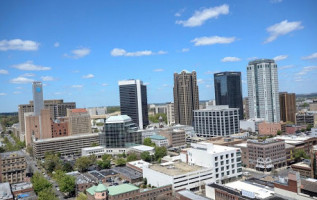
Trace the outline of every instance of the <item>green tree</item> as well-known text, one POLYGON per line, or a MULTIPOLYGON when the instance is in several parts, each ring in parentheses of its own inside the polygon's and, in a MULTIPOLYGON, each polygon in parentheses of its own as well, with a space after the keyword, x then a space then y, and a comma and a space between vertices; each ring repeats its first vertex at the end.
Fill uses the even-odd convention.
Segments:
POLYGON ((105 155, 101 155, 103 156, 101 157, 103 161, 107 160, 111 160, 112 158, 112 156, 108 154, 103 154, 105 155))
POLYGON ((77 200, 87 200, 88 198, 86 194, 85 196, 85 194, 81 192, 81 194, 80 192, 76 199, 77 200))
POLYGON ((152 157, 149 152, 145 151, 146 152, 142 152, 140 156, 142 160, 147 161, 145 162, 150 162, 152 157))
POLYGON ((96 162, 98 163, 97 164, 100 168, 105 169, 109 169, 111 166, 111 161, 109 160, 100 160, 96 162))
POLYGON ((59 155, 51 152, 48 152, 46 153, 45 154, 44 168, 50 173, 54 171, 62 169, 62 162, 59 155))
POLYGON ((281 129, 280 131, 279 129, 277 132, 277 135, 281 135, 282 133, 281 129))
MULTIPOLYGON (((93 142, 92 144, 91 142, 91 147, 94 147, 99 146, 97 143, 93 142)), ((97 132, 98 132, 98 131, 97 130, 97 132)))
POLYGON ((59 182, 59 187, 61 192, 67 193, 71 193, 75 191, 75 177, 70 176, 65 174, 61 179, 59 182))
POLYGON ((295 149, 294 156, 295 162, 298 162, 302 160, 303 159, 309 159, 309 155, 308 157, 306 153, 303 149, 297 149, 296 151, 295 149))
POLYGON ((155 152, 154 157, 155 155, 156 160, 158 160, 162 158, 167 155, 167 151, 166 147, 155 147, 155 152))
POLYGON ((37 194, 39 194, 39 192, 43 191, 43 190, 52 188, 52 184, 46 179, 45 179, 43 175, 38 172, 37 172, 32 176, 31 181, 33 185, 34 192, 37 194))
POLYGON ((117 166, 122 166, 126 165, 126 160, 123 158, 118 158, 115 162, 117 166))
POLYGON ((306 128, 307 131, 311 131, 311 127, 312 128, 314 127, 310 124, 308 124, 306 128))
POLYGON ((129 162, 134 161, 138 159, 137 155, 134 153, 132 153, 128 155, 127 158, 127 162, 129 162))
POLYGON ((148 146, 155 147, 155 142, 154 144, 150 138, 145 138, 143 142, 144 145, 148 146))
POLYGON ((95 164, 96 160, 95 162, 95 157, 90 157, 92 156, 88 157, 84 156, 85 157, 81 157, 76 160, 75 165, 75 166, 78 170, 78 171, 82 172, 86 171, 89 167, 90 166, 94 164, 95 164))
POLYGON ((33 149, 31 145, 28 145, 26 149, 27 153, 32 157, 33 157, 33 149))
POLYGON ((160 113, 153 115, 149 116, 149 120, 154 123, 159 123, 159 119, 161 115, 161 118, 162 116, 163 122, 167 123, 167 115, 164 113, 160 113))
POLYGON ((62 170, 66 172, 70 172, 73 171, 73 167, 69 162, 65 162, 62 167, 62 170))
POLYGON ((53 188, 47 188, 39 192, 38 196, 38 200, 58 200, 58 199, 55 194, 53 190, 51 189, 53 188))

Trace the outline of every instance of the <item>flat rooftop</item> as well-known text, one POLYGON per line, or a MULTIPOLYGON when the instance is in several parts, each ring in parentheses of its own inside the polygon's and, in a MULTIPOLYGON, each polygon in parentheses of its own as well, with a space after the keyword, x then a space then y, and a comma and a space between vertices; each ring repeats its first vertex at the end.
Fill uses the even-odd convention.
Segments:
POLYGON ((94 182, 93 180, 83 174, 82 174, 77 171, 72 171, 74 172, 65 173, 68 175, 72 176, 76 178, 76 184, 80 184, 94 182))
POLYGON ((143 177, 143 174, 140 172, 134 169, 127 167, 117 167, 113 168, 113 170, 114 171, 127 177, 128 177, 133 180, 134 179, 138 179, 143 177))
POLYGON ((24 183, 11 184, 11 187, 13 192, 22 190, 26 189, 31 188, 33 187, 32 183, 26 182, 22 182, 24 183))
POLYGON ((5 159, 9 158, 18 157, 25 156, 25 154, 21 151, 14 151, 10 152, 0 153, 0 155, 1 159, 5 159))
POLYGON ((204 168, 199 166, 193 165, 189 165, 185 163, 181 162, 168 162, 170 163, 166 163, 151 165, 148 167, 151 169, 170 176, 175 176, 185 174, 191 172, 198 171, 204 169, 204 168))
POLYGON ((87 172, 94 177, 98 179, 98 181, 100 181, 104 179, 108 176, 113 176, 117 174, 118 173, 110 169, 109 170, 95 171, 97 170, 87 172))
POLYGON ((84 138, 97 136, 100 134, 96 133, 87 133, 85 134, 80 134, 68 136, 62 137, 50 138, 44 139, 40 139, 36 141, 34 141, 34 143, 49 142, 59 141, 68 140, 72 140, 82 138, 84 138))

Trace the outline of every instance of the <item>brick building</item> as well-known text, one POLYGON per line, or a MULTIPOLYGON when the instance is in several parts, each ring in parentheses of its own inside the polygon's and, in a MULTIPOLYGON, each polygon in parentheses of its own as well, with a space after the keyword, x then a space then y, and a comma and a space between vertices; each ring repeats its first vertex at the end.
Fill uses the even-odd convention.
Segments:
POLYGON ((3 182, 9 182, 10 184, 23 182, 25 181, 27 164, 26 161, 25 155, 20 151, 16 151, 12 152, 0 153, 0 181, 3 182))

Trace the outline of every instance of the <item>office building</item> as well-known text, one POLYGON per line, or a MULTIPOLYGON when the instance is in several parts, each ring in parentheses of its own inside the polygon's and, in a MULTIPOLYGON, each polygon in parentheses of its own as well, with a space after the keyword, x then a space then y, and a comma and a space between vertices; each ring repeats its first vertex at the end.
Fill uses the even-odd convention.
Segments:
POLYGON ((245 119, 249 119, 250 118, 249 115, 249 101, 248 97, 244 97, 246 98, 243 98, 243 104, 244 118, 242 118, 239 120, 245 119))
POLYGON ((317 111, 308 111, 306 112, 302 112, 296 113, 296 125, 309 125, 313 126, 313 127, 317 125, 317 111))
POLYGON ((148 116, 147 93, 147 89, 146 85, 144 85, 142 81, 138 80, 122 80, 124 81, 119 81, 120 99, 120 103, 121 115, 127 115, 132 118, 132 121, 138 125, 140 129, 142 129, 146 127, 149 123, 148 116))
POLYGON ((210 106, 205 109, 199 110, 194 110, 194 127, 195 131, 199 137, 207 137, 224 136, 228 136, 232 134, 238 133, 240 132, 239 113, 239 108, 230 108, 227 106, 221 105, 223 106, 210 106))
POLYGON ((130 117, 126 115, 120 115, 118 116, 112 116, 107 119, 105 125, 104 132, 100 134, 100 145, 104 146, 107 148, 124 148, 134 144, 142 144, 142 137, 141 132, 138 131, 138 128, 134 122, 133 124, 131 117, 130 117))
POLYGON ((174 86, 173 90, 174 96, 174 112, 175 122, 176 124, 189 125, 191 126, 193 123, 193 110, 195 110, 199 109, 199 94, 197 82, 197 76, 195 70, 191 73, 187 71, 183 70, 180 74, 176 73, 174 73, 174 86))
POLYGON ((163 146, 167 147, 168 145, 168 139, 166 137, 159 135, 153 135, 149 137, 151 140, 155 145, 160 147, 163 146))
POLYGON ((228 105, 230 109, 231 108, 239 108, 239 115, 240 119, 243 119, 243 106, 242 93, 241 72, 221 72, 219 73, 215 73, 214 76, 214 81, 215 95, 216 105, 228 105))
POLYGON ((213 174, 213 178, 214 182, 219 182, 223 181, 224 182, 235 179, 241 176, 242 174, 241 153, 239 148, 230 147, 218 145, 213 144, 204 142, 198 143, 192 143, 191 148, 183 150, 180 155, 182 161, 190 165, 196 165, 207 168, 211 168, 211 173, 213 174))
MULTIPOLYGON (((50 117, 54 120, 58 118, 59 117, 63 117, 67 115, 67 109, 75 109, 76 107, 76 103, 74 102, 63 102, 63 100, 59 99, 61 100, 44 100, 44 108, 50 110, 50 117)), ((29 104, 23 104, 18 106, 18 112, 20 128, 20 133, 25 133, 25 127, 24 114, 30 112, 34 112, 34 105, 33 101, 30 101, 29 104)))
POLYGON ((34 106, 34 114, 35 116, 39 116, 42 109, 44 109, 43 92, 42 86, 42 82, 33 82, 32 87, 33 98, 34 106))
POLYGON ((268 122, 280 122, 280 113, 279 98, 278 79, 278 75, 277 66, 274 60, 268 59, 256 59, 258 60, 251 61, 247 67, 247 75, 248 93, 250 118, 264 118, 268 122))
POLYGON ((74 135, 87 133, 91 133, 91 121, 90 116, 86 109, 67 109, 68 127, 69 130, 68 131, 69 135, 74 135))
POLYGON ((296 107, 296 98, 295 93, 280 92, 279 94, 280 106, 280 111, 281 121, 287 122, 288 121, 295 123, 296 107))
POLYGON ((10 184, 23 182, 25 181, 27 165, 25 156, 22 151, 16 151, 12 152, 0 153, 0 182, 9 182, 10 184))
POLYGON ((82 148, 91 147, 92 144, 96 144, 99 145, 99 134, 97 133, 90 133, 86 134, 81 134, 68 136, 64 137, 60 137, 44 139, 40 139, 36 141, 33 142, 33 153, 36 159, 40 159, 44 158, 46 152, 52 152, 59 153, 63 156, 80 156, 82 152, 82 148))
POLYGON ((167 106, 167 124, 170 125, 175 124, 174 109, 174 103, 168 103, 167 106))
POLYGON ((286 131, 286 124, 284 122, 274 123, 262 122, 261 124, 260 122, 258 126, 259 130, 259 135, 270 135, 275 136, 280 130, 280 134, 285 133, 286 131))
POLYGON ((166 138, 167 138, 168 142, 168 146, 171 147, 180 147, 186 145, 186 135, 185 130, 177 129, 164 129, 157 133, 160 135, 166 138))

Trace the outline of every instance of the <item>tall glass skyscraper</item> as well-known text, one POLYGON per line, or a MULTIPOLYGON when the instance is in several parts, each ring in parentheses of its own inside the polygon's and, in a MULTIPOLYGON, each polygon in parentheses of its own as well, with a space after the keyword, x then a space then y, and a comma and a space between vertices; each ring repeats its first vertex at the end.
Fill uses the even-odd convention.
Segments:
POLYGON ((127 115, 132 118, 132 121, 138 125, 140 129, 144 128, 149 124, 148 117, 147 92, 146 85, 143 85, 143 82, 139 80, 122 80, 124 81, 119 81, 120 99, 120 104, 121 114, 123 115, 127 115))
POLYGON ((239 118, 243 120, 243 106, 242 91, 241 76, 241 72, 222 72, 220 73, 215 73, 214 76, 214 81, 215 95, 216 105, 228 105, 230 109, 231 108, 239 108, 239 118))
POLYGON ((32 87, 33 98, 34 108, 34 112, 35 116, 39 116, 41 112, 42 109, 44 109, 43 93, 42 86, 42 82, 33 82, 32 87))
POLYGON ((280 122, 280 111, 279 98, 278 79, 278 75, 277 66, 274 60, 270 59, 258 59, 248 63, 247 70, 248 96, 249 100, 249 110, 250 118, 264 118, 268 122, 280 122))

